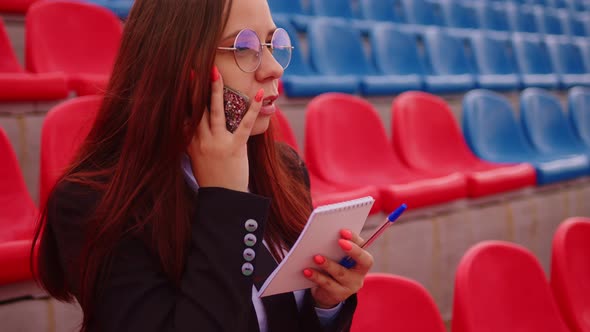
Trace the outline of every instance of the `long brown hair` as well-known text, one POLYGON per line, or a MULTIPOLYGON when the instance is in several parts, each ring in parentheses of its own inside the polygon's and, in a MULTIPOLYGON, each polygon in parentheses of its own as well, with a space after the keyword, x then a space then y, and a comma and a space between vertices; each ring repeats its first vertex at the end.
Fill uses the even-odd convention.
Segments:
MULTIPOLYGON (((136 0, 126 23, 121 46, 105 96, 92 128, 71 164, 60 179, 58 183, 75 183, 100 192, 100 199, 88 220, 81 221, 86 225, 84 247, 79 257, 79 268, 72 272, 59 263, 58 247, 52 234, 47 230, 53 216, 45 206, 38 225, 32 251, 39 241, 38 261, 32 262, 38 282, 54 297, 63 301, 72 301, 77 298, 84 312, 82 331, 88 328, 106 276, 114 247, 123 236, 133 232, 142 233, 171 282, 179 285, 189 245, 190 224, 188 209, 195 204, 187 193, 187 187, 180 167, 183 154, 210 98, 210 73, 214 63, 215 49, 228 18, 232 0, 136 0), (72 280, 77 284, 68 284, 67 280, 72 280), (72 279, 67 273, 75 273, 72 279)), ((251 137, 248 143, 250 166, 250 190, 273 199, 265 236, 274 255, 280 257, 279 248, 290 248, 303 228, 311 206, 308 190, 301 180, 290 173, 288 165, 275 146, 272 125, 265 134, 251 137)), ((47 200, 48 204, 55 198, 53 191, 47 200)))

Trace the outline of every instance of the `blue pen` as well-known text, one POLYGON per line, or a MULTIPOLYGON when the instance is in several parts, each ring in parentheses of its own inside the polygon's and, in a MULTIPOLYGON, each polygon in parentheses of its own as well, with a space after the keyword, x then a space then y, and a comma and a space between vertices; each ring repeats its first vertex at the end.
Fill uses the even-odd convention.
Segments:
MULTIPOLYGON (((379 229, 360 247, 364 249, 369 247, 384 231, 400 217, 407 208, 407 204, 403 204, 390 214, 383 225, 379 227, 379 229)), ((356 262, 350 257, 346 256, 338 263, 341 265, 349 269, 355 266, 356 262)))

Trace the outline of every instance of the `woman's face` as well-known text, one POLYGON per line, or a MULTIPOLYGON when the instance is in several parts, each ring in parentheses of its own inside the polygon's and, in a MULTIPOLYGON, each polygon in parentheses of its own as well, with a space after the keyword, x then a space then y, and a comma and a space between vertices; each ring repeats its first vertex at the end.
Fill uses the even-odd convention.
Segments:
MULTIPOLYGON (((264 133, 269 125, 270 118, 275 111, 274 101, 278 96, 278 81, 283 73, 283 68, 273 57, 269 49, 264 47, 262 53, 262 62, 255 72, 244 72, 239 68, 234 59, 234 53, 230 51, 216 51, 215 63, 223 79, 225 85, 241 92, 252 99, 260 89, 264 88, 264 98, 263 105, 252 131, 252 136, 264 133)), ((276 27, 272 19, 268 5, 266 0, 233 0, 227 25, 222 34, 222 38, 218 46, 227 47, 232 47, 237 33, 243 29, 250 29, 256 32, 262 42, 269 42, 276 27)))

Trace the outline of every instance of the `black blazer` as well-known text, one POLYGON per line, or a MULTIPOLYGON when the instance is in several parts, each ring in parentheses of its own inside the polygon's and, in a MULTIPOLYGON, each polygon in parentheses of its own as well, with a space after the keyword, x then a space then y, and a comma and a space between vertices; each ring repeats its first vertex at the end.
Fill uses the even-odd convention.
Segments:
MULTIPOLYGON (((114 253, 110 274, 98 305, 90 331, 155 331, 258 331, 258 324, 251 298, 253 283, 259 285, 274 268, 276 264, 262 243, 264 227, 270 209, 270 199, 262 196, 219 188, 200 188, 196 197, 196 209, 191 215, 192 224, 190 248, 180 289, 171 283, 163 272, 157 258, 141 239, 129 235, 121 240, 114 253), (246 235, 251 239, 253 235, 258 240, 251 246, 256 256, 251 263, 255 273, 249 275, 244 255, 246 235), (249 219, 250 227, 244 226, 249 219)), ((47 231, 51 233, 60 255, 60 262, 71 286, 78 285, 78 274, 70 271, 79 271, 77 261, 83 246, 85 220, 100 198, 99 194, 71 182, 58 185, 48 204, 48 220, 47 231)), ((356 305, 356 295, 348 299, 331 326, 322 329, 315 311, 313 299, 309 290, 305 294, 304 304, 301 311, 297 310, 292 292, 263 299, 270 331, 348 331, 356 305)), ((291 166, 298 167, 305 183, 309 183, 307 171, 293 150, 283 150, 283 156, 290 156, 291 166)))

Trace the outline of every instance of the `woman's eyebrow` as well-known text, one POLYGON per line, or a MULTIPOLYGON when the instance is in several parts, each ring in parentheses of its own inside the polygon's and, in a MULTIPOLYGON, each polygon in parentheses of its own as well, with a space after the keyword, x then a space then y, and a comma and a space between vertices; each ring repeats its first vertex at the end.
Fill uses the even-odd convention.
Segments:
MULTIPOLYGON (((225 37, 221 39, 221 43, 227 42, 229 40, 234 40, 239 33, 245 29, 240 29, 233 32, 225 37)), ((275 26, 267 33, 266 38, 271 37, 278 28, 275 26)))

